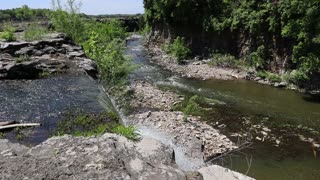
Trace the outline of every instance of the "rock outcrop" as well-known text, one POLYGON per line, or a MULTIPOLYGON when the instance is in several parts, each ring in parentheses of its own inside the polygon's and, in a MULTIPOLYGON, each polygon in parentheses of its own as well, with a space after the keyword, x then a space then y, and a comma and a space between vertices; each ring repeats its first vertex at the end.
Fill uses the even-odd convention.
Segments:
POLYGON ((48 74, 70 71, 84 71, 93 77, 97 77, 97 65, 90 59, 86 58, 82 48, 76 45, 63 34, 49 34, 44 40, 29 42, 0 42, 0 79, 34 79, 40 77, 42 72, 48 74))
POLYGON ((186 179, 186 174, 182 171, 176 168, 174 162, 174 153, 172 149, 155 140, 146 138, 136 143, 129 141, 125 138, 114 134, 105 134, 97 138, 93 137, 88 138, 65 136, 52 138, 37 146, 30 149, 22 145, 14 144, 10 143, 6 140, 0 140, 0 169, 1 179, 8 179, 12 180, 17 179, 147 179, 169 179, 182 180, 186 179))

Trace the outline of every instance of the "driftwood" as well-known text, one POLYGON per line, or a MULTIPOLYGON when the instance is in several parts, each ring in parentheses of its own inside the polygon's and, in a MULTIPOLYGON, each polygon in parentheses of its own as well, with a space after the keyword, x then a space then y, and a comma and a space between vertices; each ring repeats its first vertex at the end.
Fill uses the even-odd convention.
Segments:
POLYGON ((16 124, 16 121, 7 121, 5 122, 0 122, 0 126, 4 126, 14 124, 16 124))
POLYGON ((41 124, 39 123, 25 123, 21 124, 14 124, 2 126, 0 126, 0 131, 3 130, 4 130, 20 127, 34 127, 41 126, 41 124))

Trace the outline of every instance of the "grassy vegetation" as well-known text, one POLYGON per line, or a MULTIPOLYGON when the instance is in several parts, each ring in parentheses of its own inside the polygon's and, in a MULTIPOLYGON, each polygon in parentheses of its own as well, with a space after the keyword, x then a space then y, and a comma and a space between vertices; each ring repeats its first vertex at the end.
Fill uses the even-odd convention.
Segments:
POLYGON ((82 136, 86 137, 95 136, 101 135, 105 133, 115 133, 123 136, 131 140, 138 140, 140 136, 137 129, 133 126, 126 127, 119 124, 119 119, 118 115, 112 112, 107 112, 96 114, 88 114, 81 111, 70 112, 71 111, 64 114, 64 118, 58 123, 56 131, 55 130, 54 135, 59 136, 63 135, 68 134, 75 136, 82 136))
POLYGON ((268 79, 270 81, 275 83, 276 82, 281 82, 282 80, 281 76, 280 75, 265 71, 258 71, 257 76, 263 79, 268 79))
POLYGON ((185 60, 191 53, 190 49, 188 48, 186 43, 184 39, 184 38, 178 36, 176 39, 175 38, 172 44, 171 44, 168 42, 164 44, 163 48, 165 52, 177 58, 178 63, 181 64, 182 64, 183 60, 185 60))
POLYGON ((225 104, 215 99, 211 99, 196 95, 193 96, 187 97, 180 103, 178 104, 174 107, 174 110, 178 111, 182 111, 186 115, 200 116, 202 119, 203 120, 207 120, 208 117, 207 116, 208 112, 214 111, 211 109, 216 105, 218 105, 225 104))
POLYGON ((135 141, 139 139, 140 137, 140 135, 137 128, 134 126, 130 126, 126 127, 122 125, 118 125, 114 127, 111 130, 112 133, 118 134, 127 138, 128 139, 135 141))
POLYGON ((16 40, 16 38, 14 34, 15 30, 16 29, 9 24, 4 24, 3 27, 4 25, 3 31, 0 35, 0 39, 3 39, 8 42, 11 42, 16 40))
POLYGON ((15 59, 16 64, 17 63, 20 63, 28 61, 32 60, 30 59, 32 58, 28 55, 20 55, 19 57, 15 59))
POLYGON ((46 28, 39 25, 35 23, 31 23, 25 31, 24 34, 24 39, 28 41, 41 40, 45 34, 46 35, 48 32, 48 30, 46 28))

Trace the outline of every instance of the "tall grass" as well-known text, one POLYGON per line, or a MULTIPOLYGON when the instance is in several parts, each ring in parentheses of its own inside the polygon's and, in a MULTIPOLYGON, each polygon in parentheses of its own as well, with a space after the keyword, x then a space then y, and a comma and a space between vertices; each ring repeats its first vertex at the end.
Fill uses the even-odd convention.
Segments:
POLYGON ((33 23, 29 25, 24 33, 24 39, 28 41, 41 40, 45 34, 46 35, 48 32, 48 30, 46 28, 39 25, 35 23, 33 23))

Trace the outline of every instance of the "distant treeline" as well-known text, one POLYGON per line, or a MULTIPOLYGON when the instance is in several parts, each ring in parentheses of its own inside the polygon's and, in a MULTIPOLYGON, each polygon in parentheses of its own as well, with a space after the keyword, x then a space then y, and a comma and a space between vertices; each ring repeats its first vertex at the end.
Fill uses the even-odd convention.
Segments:
POLYGON ((39 19, 48 18, 50 14, 50 10, 48 9, 32 9, 30 8, 26 5, 25 5, 20 8, 10 9, 4 10, 0 10, 0 22, 7 21, 22 21, 31 20, 36 18, 39 19))

